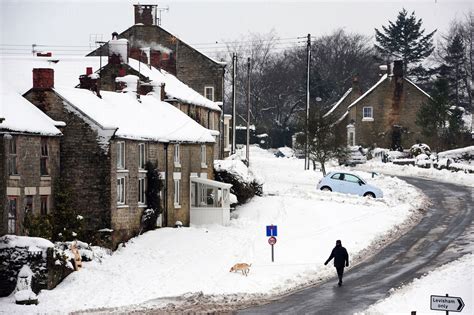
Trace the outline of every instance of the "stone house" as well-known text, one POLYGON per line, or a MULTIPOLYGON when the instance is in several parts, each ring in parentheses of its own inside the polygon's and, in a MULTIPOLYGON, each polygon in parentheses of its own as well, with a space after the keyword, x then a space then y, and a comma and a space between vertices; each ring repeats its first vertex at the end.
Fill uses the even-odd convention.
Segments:
MULTIPOLYGON (((124 39, 117 40, 113 39, 108 42, 109 51, 108 62, 96 72, 99 76, 100 80, 100 90, 115 91, 121 90, 126 76, 131 75, 138 77, 138 82, 133 84, 136 92, 142 95, 144 95, 159 88, 164 100, 178 108, 205 128, 209 129, 215 138, 214 158, 218 159, 220 156, 221 141, 226 142, 224 138, 220 137, 220 131, 223 125, 225 130, 229 125, 224 125, 220 123, 222 113, 219 102, 215 102, 203 96, 182 82, 172 74, 163 69, 158 68, 129 57, 128 52, 129 52, 128 41, 124 39)), ((87 75, 92 74, 92 68, 89 68, 87 75)), ((222 136, 229 135, 228 129, 222 136)))
MULTIPOLYGON (((71 190, 73 203, 84 218, 86 226, 90 233, 112 247, 136 235, 140 231, 142 213, 147 207, 145 194, 147 185, 145 165, 147 161, 154 163, 164 183, 162 194, 163 205, 162 226, 174 226, 176 221, 181 221, 183 225, 209 223, 227 224, 230 215, 229 193, 230 185, 213 181, 213 162, 214 138, 208 130, 168 103, 162 101, 159 91, 142 96, 134 92, 137 88, 125 85, 121 93, 106 91, 90 90, 91 84, 84 86, 81 80, 81 88, 47 86, 40 90, 34 87, 23 96, 52 118, 66 121, 60 150, 61 160, 61 177, 71 190), (196 203, 193 199, 200 198, 206 202, 205 206, 196 203), (197 194, 192 193, 192 188, 196 190, 197 194)), ((53 74, 42 69, 34 69, 34 73, 53 74)), ((87 77, 93 82, 97 79, 93 74, 87 77)))
MULTIPOLYGON (((119 34, 114 33, 118 39, 127 39, 129 43, 130 58, 140 61, 157 69, 162 69, 174 75, 188 86, 213 102, 219 102, 222 106, 224 82, 225 63, 216 61, 203 54, 163 28, 159 25, 157 11, 158 5, 150 5, 136 4, 134 7, 134 13, 135 21, 134 25, 119 34)), ((110 55, 109 42, 89 54, 89 56, 110 55)), ((222 118, 220 118, 221 123, 218 126, 222 127, 222 118)), ((223 153, 221 149, 217 152, 223 153)), ((223 140, 218 141, 219 145, 223 140)))
MULTIPOLYGON (((2 80, 0 84, 1 103, 0 110, 0 194, 1 198, 0 205, 0 235, 9 234, 25 235, 25 230, 23 224, 26 212, 36 215, 49 214, 54 208, 54 202, 53 198, 55 183, 59 176, 60 168, 60 158, 59 153, 61 133, 60 128, 64 127, 64 123, 54 121, 17 93, 13 92, 10 86, 2 80)), ((45 83, 35 76, 36 86, 40 88, 45 83)))
POLYGON ((415 144, 425 140, 421 133, 421 129, 416 123, 416 116, 423 103, 429 102, 429 95, 403 75, 403 65, 401 61, 394 61, 393 74, 384 73, 379 81, 363 94, 356 98, 359 92, 354 93, 356 89, 352 88, 341 99, 326 115, 333 114, 338 117, 336 125, 336 138, 339 143, 346 143, 351 146, 359 145, 365 147, 381 147, 395 149, 408 148, 415 144))

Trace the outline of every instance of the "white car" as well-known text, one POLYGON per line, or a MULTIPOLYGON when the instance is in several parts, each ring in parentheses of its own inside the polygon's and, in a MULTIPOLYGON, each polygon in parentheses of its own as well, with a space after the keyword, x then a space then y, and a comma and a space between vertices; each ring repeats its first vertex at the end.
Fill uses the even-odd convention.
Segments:
POLYGON ((318 190, 327 191, 331 191, 343 193, 353 194, 366 197, 379 198, 383 198, 383 192, 378 188, 374 186, 368 184, 363 180, 357 176, 353 174, 345 172, 336 172, 334 171, 329 173, 318 182, 317 188, 318 190))

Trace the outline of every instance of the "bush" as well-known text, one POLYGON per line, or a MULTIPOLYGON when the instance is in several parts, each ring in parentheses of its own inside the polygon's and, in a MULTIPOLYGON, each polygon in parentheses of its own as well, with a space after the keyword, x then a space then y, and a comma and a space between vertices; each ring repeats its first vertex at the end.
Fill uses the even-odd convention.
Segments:
POLYGON ((146 198, 147 204, 147 209, 143 212, 142 217, 142 231, 148 231, 154 229, 156 226, 156 222, 158 217, 162 212, 160 196, 160 192, 162 189, 162 183, 160 175, 156 167, 152 162, 148 161, 146 164, 145 168, 147 171, 146 179, 147 178, 146 198))
POLYGON ((39 237, 47 239, 51 239, 53 232, 53 228, 51 223, 52 219, 50 215, 35 215, 30 212, 27 212, 24 219, 24 227, 27 235, 33 237, 39 237))

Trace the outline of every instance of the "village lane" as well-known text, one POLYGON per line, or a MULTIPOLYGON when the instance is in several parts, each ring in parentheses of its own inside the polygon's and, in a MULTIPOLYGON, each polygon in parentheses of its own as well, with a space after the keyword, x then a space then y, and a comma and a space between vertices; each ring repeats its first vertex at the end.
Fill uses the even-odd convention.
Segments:
MULTIPOLYGON (((403 179, 421 189, 430 199, 432 203, 421 222, 397 240, 366 261, 346 271, 343 287, 338 287, 336 277, 318 286, 305 289, 267 304, 241 310, 237 314, 351 314, 365 310, 371 305, 387 296, 391 288, 396 288, 442 265, 457 259, 466 254, 472 252, 473 236, 472 216, 474 188, 409 177, 403 179)), ((425 303, 429 303, 428 295, 425 303)))

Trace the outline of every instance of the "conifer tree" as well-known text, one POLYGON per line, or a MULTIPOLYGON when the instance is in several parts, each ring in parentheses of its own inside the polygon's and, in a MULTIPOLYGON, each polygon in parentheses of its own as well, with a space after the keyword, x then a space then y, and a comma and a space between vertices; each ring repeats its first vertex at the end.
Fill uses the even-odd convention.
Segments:
POLYGON ((441 56, 442 64, 439 68, 439 74, 448 81, 449 93, 450 98, 456 106, 468 107, 469 102, 468 97, 468 92, 469 86, 466 86, 466 79, 467 73, 466 64, 467 66, 466 57, 466 49, 462 35, 458 32, 455 36, 448 40, 448 44, 443 55, 441 56))
POLYGON ((389 26, 382 26, 382 31, 375 29, 377 43, 375 47, 382 55, 389 54, 393 55, 397 58, 402 59, 404 64, 404 74, 411 75, 409 65, 421 61, 430 55, 434 49, 432 38, 436 30, 424 36, 425 31, 422 27, 422 19, 417 19, 413 11, 410 16, 404 8, 399 14, 395 22, 389 21, 389 26))

